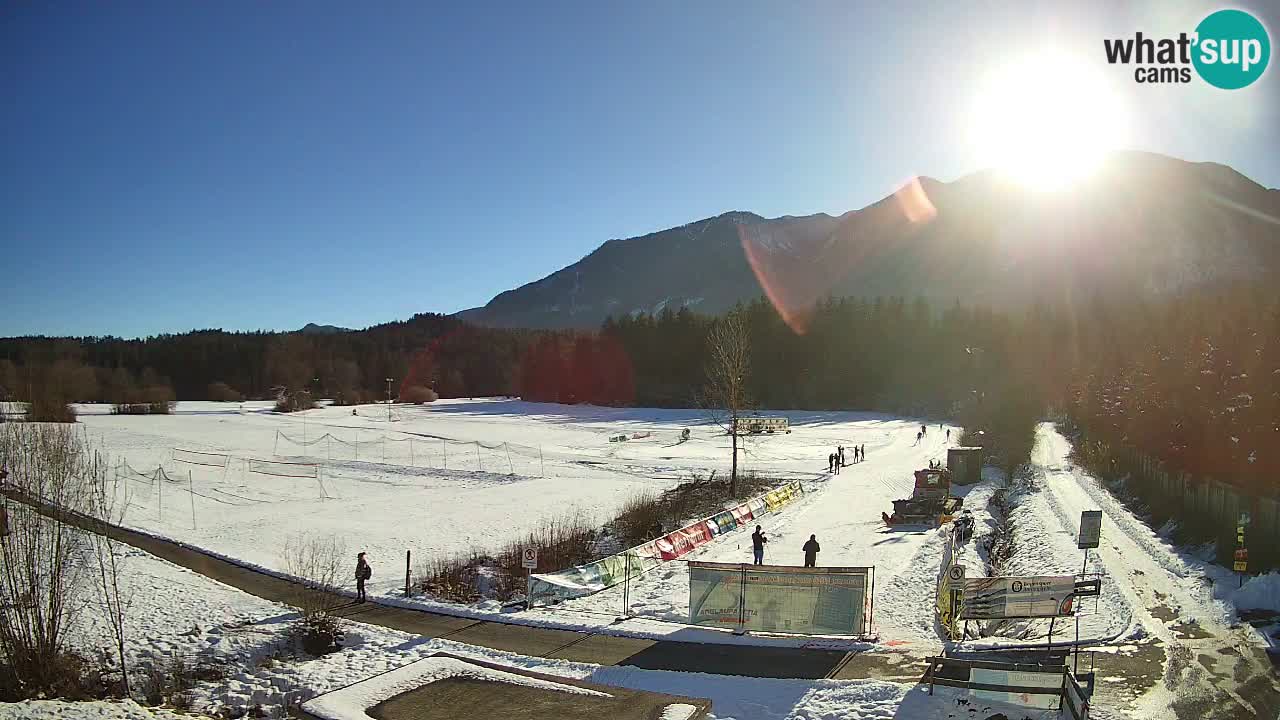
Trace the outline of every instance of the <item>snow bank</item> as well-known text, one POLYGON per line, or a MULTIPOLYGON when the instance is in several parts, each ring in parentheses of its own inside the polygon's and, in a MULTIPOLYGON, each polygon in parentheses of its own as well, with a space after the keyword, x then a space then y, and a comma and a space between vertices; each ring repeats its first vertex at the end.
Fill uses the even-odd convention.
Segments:
POLYGON ((1280 612, 1280 572, 1270 572, 1253 578, 1247 582, 1232 595, 1232 600, 1236 608, 1240 610, 1267 610, 1280 612))
POLYGON ((192 720, 192 716, 161 708, 149 708, 141 706, 131 700, 116 702, 101 701, 75 702, 56 700, 32 700, 9 704, 0 704, 0 720, 46 720, 50 718, 61 718, 65 720, 192 720))
POLYGON ((303 704, 303 710, 324 720, 373 720, 365 711, 380 703, 433 682, 456 677, 520 685, 541 690, 599 697, 612 697, 605 693, 572 685, 563 684, 472 664, 452 657, 429 657, 315 698, 303 704))

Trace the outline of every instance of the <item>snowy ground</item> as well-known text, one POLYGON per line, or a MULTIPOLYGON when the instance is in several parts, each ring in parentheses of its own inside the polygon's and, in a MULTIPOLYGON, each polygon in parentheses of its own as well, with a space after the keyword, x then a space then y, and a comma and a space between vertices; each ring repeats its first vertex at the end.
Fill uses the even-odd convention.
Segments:
MULTIPOLYGON (((546 518, 580 508, 602 521, 634 493, 671 487, 691 473, 727 472, 730 440, 699 411, 566 406, 506 400, 474 400, 395 407, 389 424, 385 406, 327 407, 291 415, 273 414, 265 404, 180 403, 175 416, 111 417, 102 406, 81 406, 81 419, 89 435, 113 456, 145 474, 161 463, 176 482, 154 482, 125 468, 118 483, 117 500, 128 503, 125 524, 273 570, 283 570, 281 548, 290 537, 306 531, 343 537, 352 552, 367 551, 375 569, 370 592, 388 598, 400 595, 404 552, 411 549, 415 559, 500 545, 546 518), (324 499, 315 479, 250 473, 249 457, 321 464, 324 499), (227 470, 174 461, 174 448, 228 453, 233 459, 227 470), (683 428, 692 430, 688 442, 678 441, 683 428), (635 439, 609 442, 619 433, 635 439)), ((908 643, 937 645, 930 608, 940 538, 934 530, 884 528, 880 516, 895 498, 910 495, 913 471, 945 457, 946 429, 933 424, 923 442, 916 443, 919 421, 866 413, 786 412, 794 432, 749 439, 742 463, 745 469, 807 483, 805 499, 762 522, 770 537, 769 562, 799 565, 803 540, 815 533, 824 547, 819 562, 828 565, 874 565, 877 569, 875 626, 882 638, 908 643), (826 457, 837 445, 866 447, 868 459, 833 477, 826 473, 826 457)), ((631 612, 644 618, 631 624, 637 634, 668 634, 675 630, 648 620, 684 621, 687 613, 687 574, 682 563, 672 563, 633 583, 631 612)), ((552 622, 569 627, 594 627, 611 623, 621 609, 621 589, 523 616, 525 622, 552 622)), ((697 551, 695 560, 748 561, 749 530, 738 530, 697 551)))
POLYGON ((1048 422, 1038 426, 1033 463, 1041 489, 1018 507, 1030 539, 1018 559, 1048 570, 1072 571, 1063 558, 1082 557, 1074 548, 1081 510, 1102 510, 1103 518, 1101 547, 1090 553, 1088 571, 1102 574, 1103 595, 1096 615, 1082 617, 1083 632, 1103 638, 1119 637, 1118 643, 1157 643, 1170 657, 1193 656, 1198 660, 1188 664, 1166 663, 1164 682, 1136 698, 1127 710, 1135 717, 1168 717, 1173 706, 1184 716, 1196 703, 1223 706, 1222 700, 1253 708, 1258 696, 1244 697, 1236 690, 1250 681, 1253 691, 1274 699, 1277 687, 1273 671, 1256 650, 1268 643, 1260 633, 1238 622, 1235 603, 1245 606, 1260 604, 1256 595, 1275 585, 1275 576, 1262 578, 1238 592, 1235 575, 1223 567, 1198 560, 1192 553, 1174 546, 1139 519, 1089 475, 1069 461, 1070 443, 1048 422))
MULTIPOLYGON (((170 655, 225 664, 229 671, 224 681, 199 683, 194 693, 194 711, 209 715, 258 706, 278 717, 284 705, 299 702, 441 652, 603 685, 712 699, 714 718, 746 720, 818 720, 839 718, 861 720, 972 718, 1003 711, 1010 717, 1051 718, 1057 713, 1031 711, 969 697, 960 692, 939 688, 936 697, 915 686, 870 680, 773 680, 600 666, 516 655, 443 640, 432 640, 376 626, 348 622, 346 647, 338 653, 310 660, 280 656, 281 632, 294 616, 289 608, 251 596, 136 550, 126 548, 122 574, 124 592, 131 596, 129 656, 135 669, 151 658, 167 659, 170 655)), ((0 718, 19 720, 54 717, 112 720, 171 720, 181 716, 128 703, 69 703, 34 701, 0 706, 0 718)), ((90 625, 76 635, 77 645, 104 644, 106 640, 90 625)))

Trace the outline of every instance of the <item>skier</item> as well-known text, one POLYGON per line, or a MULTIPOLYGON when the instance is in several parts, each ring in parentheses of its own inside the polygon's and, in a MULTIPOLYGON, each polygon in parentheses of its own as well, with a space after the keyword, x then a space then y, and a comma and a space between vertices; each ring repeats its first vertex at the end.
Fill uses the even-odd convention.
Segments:
POLYGON ((926 435, 927 435, 927 426, 923 424, 922 424, 920 433, 922 437, 926 435))
POLYGON ((946 438, 949 442, 950 436, 950 431, 949 427, 946 431, 946 438))
POLYGON ((357 602, 362 603, 366 601, 365 587, 365 583, 371 576, 371 568, 365 558, 366 552, 359 552, 357 560, 357 564, 355 572, 355 577, 357 585, 357 602))
POLYGON ((918 445, 920 442, 922 437, 922 433, 918 432, 916 438, 915 444, 918 445))
POLYGON ((754 565, 763 565, 764 551, 764 546, 768 541, 767 537, 763 534, 761 526, 757 524, 755 531, 752 535, 754 565))
POLYGON ((805 556, 804 567, 815 567, 817 553, 820 552, 820 546, 816 539, 816 535, 811 534, 810 539, 804 544, 803 549, 805 556))

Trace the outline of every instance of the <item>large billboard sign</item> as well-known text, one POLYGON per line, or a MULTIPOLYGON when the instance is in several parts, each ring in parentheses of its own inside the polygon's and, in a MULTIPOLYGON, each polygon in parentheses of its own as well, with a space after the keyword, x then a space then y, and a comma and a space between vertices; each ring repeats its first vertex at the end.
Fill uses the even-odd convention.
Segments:
POLYGON ((693 562, 689 563, 690 591, 689 614, 691 624, 742 629, 754 631, 831 635, 860 635, 866 632, 872 568, 837 567, 827 568, 808 568, 693 562))
POLYGON ((1075 576, 991 577, 965 578, 960 619, 1047 618, 1073 614, 1073 601, 1075 594, 1075 576))

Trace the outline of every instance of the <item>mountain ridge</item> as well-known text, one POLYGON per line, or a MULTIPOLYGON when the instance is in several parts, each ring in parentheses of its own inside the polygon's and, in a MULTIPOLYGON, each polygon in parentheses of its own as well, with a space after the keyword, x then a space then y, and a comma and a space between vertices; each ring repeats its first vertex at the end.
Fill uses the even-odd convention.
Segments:
POLYGON ((995 170, 983 170, 946 182, 923 175, 868 206, 836 215, 821 213, 770 218, 738 209, 645 235, 606 241, 578 261, 538 279, 496 295, 488 304, 456 313, 463 320, 496 327, 595 328, 606 316, 687 308, 714 313, 764 294, 787 319, 801 325, 808 308, 825 296, 921 295, 938 299, 960 298, 1000 307, 1020 307, 1048 295, 1105 296, 1129 287, 1158 295, 1194 285, 1267 275, 1279 269, 1280 190, 1269 189, 1221 163, 1187 161, 1153 153, 1129 151, 1110 154, 1092 178, 1062 192, 1042 192, 1019 186, 995 170))

